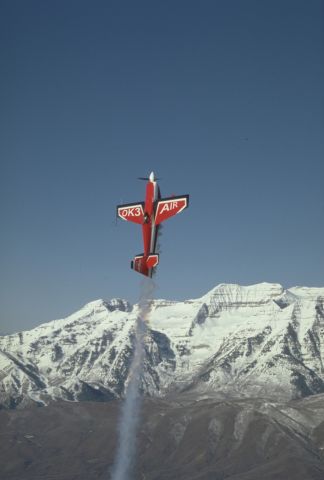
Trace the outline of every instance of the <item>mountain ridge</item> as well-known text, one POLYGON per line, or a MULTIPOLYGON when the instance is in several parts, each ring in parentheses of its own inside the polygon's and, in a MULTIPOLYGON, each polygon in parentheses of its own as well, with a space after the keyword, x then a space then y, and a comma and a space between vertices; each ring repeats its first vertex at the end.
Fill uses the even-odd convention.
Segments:
MULTIPOLYGON (((312 287, 293 287, 285 290, 281 285, 263 282, 255 285, 219 284, 201 297, 184 301, 152 300, 150 316, 146 337, 141 389, 144 395, 162 397, 182 392, 190 392, 195 396, 244 397, 265 396, 287 400, 324 392, 324 288, 312 287)), ((44 323, 30 330, 0 337, 0 405, 4 408, 16 408, 31 404, 46 405, 56 400, 77 401, 91 400, 106 401, 124 396, 133 349, 133 336, 135 322, 141 308, 121 299, 104 300, 100 299, 88 303, 66 318, 44 323)))

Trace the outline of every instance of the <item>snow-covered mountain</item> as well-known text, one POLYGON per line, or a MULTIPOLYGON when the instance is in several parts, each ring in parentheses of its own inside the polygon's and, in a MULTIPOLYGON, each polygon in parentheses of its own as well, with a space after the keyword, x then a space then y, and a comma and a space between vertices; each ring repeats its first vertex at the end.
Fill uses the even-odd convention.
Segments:
MULTIPOLYGON (((152 300, 147 333, 145 340, 145 355, 142 379, 142 392, 151 396, 171 396, 180 392, 199 397, 255 397, 264 396, 279 399, 291 399, 324 392, 324 288, 297 287, 286 290, 278 284, 262 283, 246 287, 229 284, 220 284, 201 298, 182 302, 159 300, 152 300)), ((49 322, 29 331, 0 337, 0 406, 12 408, 33 402, 44 404, 60 399, 75 401, 89 400, 106 401, 123 396, 132 357, 135 321, 140 312, 139 304, 132 306, 124 300, 115 299, 110 301, 98 300, 87 304, 79 311, 64 319, 49 322)))

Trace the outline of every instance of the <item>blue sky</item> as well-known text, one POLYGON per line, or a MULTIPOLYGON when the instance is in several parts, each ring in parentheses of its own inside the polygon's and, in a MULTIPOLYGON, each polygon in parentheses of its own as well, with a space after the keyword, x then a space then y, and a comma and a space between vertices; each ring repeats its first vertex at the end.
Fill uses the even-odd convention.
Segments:
POLYGON ((129 268, 130 258, 142 251, 140 227, 122 222, 115 226, 115 204, 143 200, 145 184, 135 179, 154 170, 159 177, 162 195, 190 193, 190 208, 164 225, 162 240, 162 252, 156 280, 156 297, 178 299, 198 297, 221 282, 249 284, 265 281, 282 283, 285 287, 296 285, 324 286, 323 251, 324 175, 323 96, 323 1, 296 0, 142 1, 1 1, 0 27, 1 163, 0 193, 1 203, 1 234, 0 333, 29 328, 42 322, 65 316, 93 299, 120 297, 136 302, 141 278, 129 268))

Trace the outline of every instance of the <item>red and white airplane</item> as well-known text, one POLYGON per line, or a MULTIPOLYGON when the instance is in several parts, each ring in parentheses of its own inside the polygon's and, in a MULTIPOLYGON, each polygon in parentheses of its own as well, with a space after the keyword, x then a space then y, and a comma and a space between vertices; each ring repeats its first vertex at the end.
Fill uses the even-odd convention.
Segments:
POLYGON ((159 254, 156 252, 158 232, 160 224, 167 219, 179 213, 189 206, 189 195, 175 196, 161 199, 160 191, 153 172, 151 172, 149 178, 140 178, 148 181, 146 188, 146 193, 145 202, 141 202, 121 205, 117 205, 117 216, 124 220, 136 223, 142 225, 144 251, 142 254, 136 255, 131 263, 131 268, 145 276, 152 277, 153 269, 159 264, 159 254))

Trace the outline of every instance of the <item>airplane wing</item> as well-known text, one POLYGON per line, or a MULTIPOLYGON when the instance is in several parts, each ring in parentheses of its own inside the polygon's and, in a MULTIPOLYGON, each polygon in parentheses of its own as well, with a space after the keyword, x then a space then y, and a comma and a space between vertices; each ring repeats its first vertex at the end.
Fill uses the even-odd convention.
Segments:
POLYGON ((123 220, 133 222, 139 224, 143 224, 144 220, 144 202, 140 202, 135 204, 130 204, 118 205, 117 208, 117 216, 123 219, 123 220))
POLYGON ((155 213, 155 224, 157 225, 161 223, 165 220, 179 213, 183 210, 188 207, 189 203, 189 195, 179 196, 171 197, 159 200, 156 202, 155 213))

